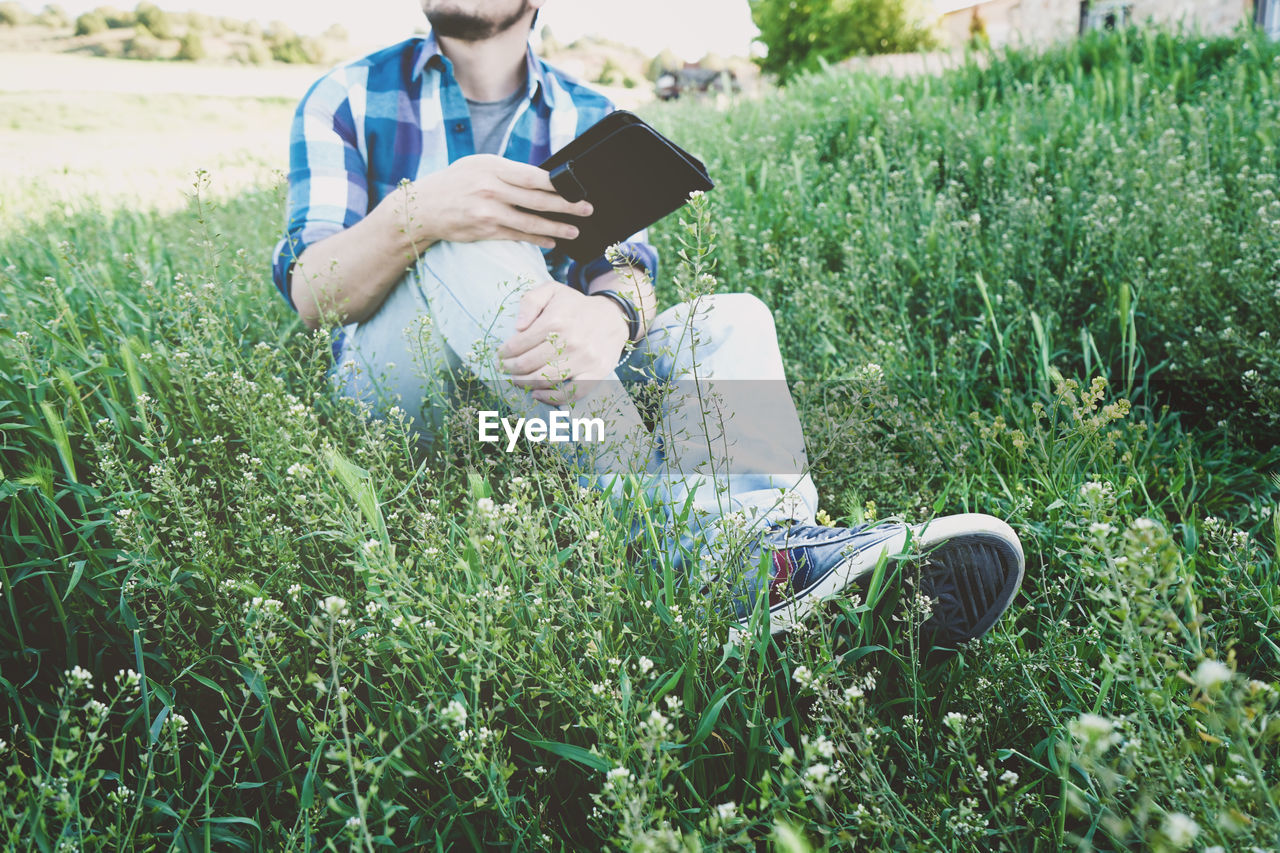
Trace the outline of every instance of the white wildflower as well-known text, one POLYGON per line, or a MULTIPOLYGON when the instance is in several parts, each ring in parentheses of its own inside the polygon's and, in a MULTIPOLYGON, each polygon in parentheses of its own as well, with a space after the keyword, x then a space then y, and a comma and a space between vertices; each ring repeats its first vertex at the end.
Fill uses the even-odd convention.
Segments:
POLYGON ((1199 664, 1193 676, 1195 682, 1202 690, 1209 691, 1229 681, 1233 674, 1230 668, 1216 660, 1206 659, 1199 664))
POLYGON ((833 760, 835 756, 835 745, 825 736, 820 735, 812 740, 806 739, 806 749, 812 751, 823 758, 829 761, 833 760))
POLYGON ((1114 731, 1115 725, 1112 720, 1092 713, 1082 713, 1077 719, 1069 724, 1070 734, 1087 748, 1101 753, 1120 740, 1121 736, 1114 731))
POLYGON ((1170 812, 1165 815, 1161 830, 1168 841, 1178 849, 1185 849, 1191 845, 1200 832, 1200 827, 1196 821, 1184 814, 1177 812, 1170 812))
POLYGON ((800 665, 793 670, 793 679, 800 687, 808 689, 812 689, 815 681, 815 677, 810 669, 806 666, 800 665))
POLYGON ((441 718, 446 724, 452 728, 459 728, 465 725, 468 715, 466 707, 459 700, 453 699, 441 713, 441 718))
POLYGON ((87 689, 93 687, 93 675, 87 670, 77 665, 70 669, 63 672, 72 689, 77 689, 82 687, 87 689))
POLYGON ((828 791, 832 788, 835 780, 835 774, 830 765, 820 762, 809 765, 806 769, 804 775, 806 780, 821 790, 828 791))
POLYGON ((115 677, 115 684, 122 690, 128 690, 135 694, 139 693, 139 688, 141 677, 137 672, 131 669, 120 669, 115 677))

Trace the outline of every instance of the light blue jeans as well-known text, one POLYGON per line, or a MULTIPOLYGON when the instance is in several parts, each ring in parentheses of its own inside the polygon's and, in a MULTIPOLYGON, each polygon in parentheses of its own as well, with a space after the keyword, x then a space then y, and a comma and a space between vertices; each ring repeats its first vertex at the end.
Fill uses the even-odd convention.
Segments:
MULTIPOLYGON (((684 517, 686 529, 672 532, 685 546, 706 549, 726 530, 751 533, 775 522, 813 523, 817 505, 816 487, 810 477, 799 419, 787 386, 771 311, 750 294, 712 294, 661 311, 634 350, 584 398, 562 409, 572 418, 600 418, 604 423, 603 439, 558 445, 583 482, 622 497, 621 482, 630 475, 641 482, 652 505, 664 507, 668 518, 684 517), (642 386, 662 383, 665 390, 646 422, 642 386)), ((433 244, 368 321, 348 327, 334 376, 340 393, 368 404, 377 416, 399 406, 425 436, 437 432, 446 418, 455 378, 469 374, 498 396, 511 416, 549 420, 554 408, 536 401, 529 391, 511 383, 493 355, 512 333, 521 296, 548 277, 541 250, 529 243, 491 242, 433 244)), ((466 440, 479 440, 473 424, 466 440)))

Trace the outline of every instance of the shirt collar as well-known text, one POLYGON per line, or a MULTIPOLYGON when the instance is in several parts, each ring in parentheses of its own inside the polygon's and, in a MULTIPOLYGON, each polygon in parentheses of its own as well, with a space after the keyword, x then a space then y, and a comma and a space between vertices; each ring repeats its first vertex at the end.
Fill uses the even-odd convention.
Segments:
MULTIPOLYGON (((534 53, 531 46, 526 46, 526 73, 527 95, 531 101, 538 97, 539 92, 550 108, 555 106, 553 89, 548 80, 545 66, 534 53)), ((424 74, 427 68, 452 71, 452 65, 446 56, 441 52, 433 32, 429 32, 419 43, 410 79, 415 79, 424 74)))

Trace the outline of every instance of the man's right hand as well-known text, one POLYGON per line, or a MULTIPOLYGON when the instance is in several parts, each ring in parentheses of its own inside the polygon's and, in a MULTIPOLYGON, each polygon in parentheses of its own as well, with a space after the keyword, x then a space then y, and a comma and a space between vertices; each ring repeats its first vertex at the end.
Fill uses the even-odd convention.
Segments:
POLYGON ((555 240, 571 240, 578 236, 578 227, 536 215, 540 212, 588 217, 593 209, 587 201, 569 202, 556 192, 545 169, 493 155, 481 154, 461 158, 445 168, 404 187, 414 240, 420 250, 439 240, 470 242, 485 240, 512 240, 529 242, 544 248, 554 248, 555 240))
POLYGON ((553 249, 556 239, 568 240, 577 237, 577 226, 542 217, 535 212, 588 216, 593 210, 588 202, 569 203, 554 190, 547 171, 492 155, 475 155, 459 159, 446 168, 402 186, 386 196, 365 219, 306 248, 291 277, 291 294, 300 316, 311 329, 319 327, 322 312, 341 323, 362 322, 375 312, 388 292, 425 249, 439 241, 469 242, 488 240, 523 241, 553 249))

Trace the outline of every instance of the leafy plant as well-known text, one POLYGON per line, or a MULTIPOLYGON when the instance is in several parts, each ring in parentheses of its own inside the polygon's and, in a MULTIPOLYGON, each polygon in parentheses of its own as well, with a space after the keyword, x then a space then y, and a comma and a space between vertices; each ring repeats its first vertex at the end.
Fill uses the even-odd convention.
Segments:
POLYGON ((821 65, 859 54, 910 52, 931 46, 934 42, 933 36, 913 0, 750 0, 752 17, 760 32, 759 39, 769 51, 759 62, 763 71, 776 73, 784 80, 802 71, 818 69, 821 65))

